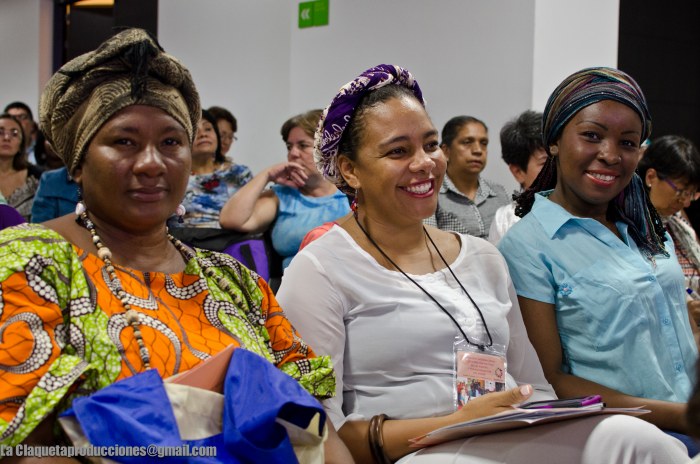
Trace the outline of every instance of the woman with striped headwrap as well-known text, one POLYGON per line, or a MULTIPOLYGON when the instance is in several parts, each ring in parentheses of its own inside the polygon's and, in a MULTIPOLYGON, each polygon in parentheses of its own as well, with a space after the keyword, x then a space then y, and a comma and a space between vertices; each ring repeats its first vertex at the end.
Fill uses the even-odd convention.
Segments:
POLYGON ((517 215, 524 216, 499 243, 515 285, 529 337, 537 351, 545 373, 560 397, 600 394, 609 406, 645 406, 653 412, 642 417, 664 429, 684 432, 686 402, 692 386, 697 351, 686 310, 683 275, 658 213, 654 209, 635 170, 640 157, 640 143, 650 135, 651 121, 645 98, 637 83, 625 73, 611 68, 587 68, 566 78, 550 97, 543 114, 543 139, 549 158, 533 186, 518 198, 517 215))

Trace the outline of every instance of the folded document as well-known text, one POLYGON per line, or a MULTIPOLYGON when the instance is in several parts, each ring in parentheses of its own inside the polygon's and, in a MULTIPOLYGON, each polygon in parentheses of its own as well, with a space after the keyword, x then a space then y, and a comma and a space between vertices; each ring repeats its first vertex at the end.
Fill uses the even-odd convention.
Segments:
POLYGON ((621 414, 637 416, 650 412, 649 410, 638 408, 605 408, 602 404, 573 408, 523 409, 514 408, 513 410, 440 428, 426 434, 410 440, 412 447, 423 447, 472 436, 504 431, 561 421, 581 417, 608 414, 621 414))

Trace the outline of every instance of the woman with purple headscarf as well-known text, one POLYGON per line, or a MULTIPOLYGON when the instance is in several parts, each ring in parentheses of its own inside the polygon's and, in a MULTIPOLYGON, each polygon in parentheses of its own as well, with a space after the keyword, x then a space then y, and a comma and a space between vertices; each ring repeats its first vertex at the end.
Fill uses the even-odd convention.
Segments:
POLYGON ((644 406, 653 412, 642 417, 663 429, 684 433, 686 403, 691 391, 697 352, 686 307, 683 274, 663 225, 635 171, 640 155, 640 144, 651 134, 651 120, 644 95, 634 79, 619 70, 608 68, 588 68, 568 76, 550 96, 543 115, 543 139, 549 158, 532 187, 520 196, 516 213, 523 217, 498 244, 507 261, 518 296, 528 334, 540 358, 546 376, 560 396, 601 394, 608 406, 625 407, 644 406))
POLYGON ((445 158, 439 147, 437 131, 425 109, 420 89, 410 72, 397 66, 381 65, 366 71, 343 87, 327 109, 316 134, 315 158, 320 172, 355 199, 354 214, 333 225, 329 231, 300 251, 287 269, 277 296, 301 333, 332 358, 337 377, 336 397, 324 404, 329 416, 358 463, 514 463, 547 462, 625 463, 684 462, 688 459, 682 444, 645 421, 626 416, 593 417, 458 440, 418 451, 408 445, 410 439, 445 426, 506 411, 527 399, 548 400, 556 397, 544 374, 526 332, 505 261, 493 245, 475 237, 424 226, 422 221, 434 213, 446 168, 445 158), (453 367, 460 353, 488 362, 499 382, 481 381, 453 367), (460 385, 470 385, 462 394, 462 404, 458 404, 460 385))

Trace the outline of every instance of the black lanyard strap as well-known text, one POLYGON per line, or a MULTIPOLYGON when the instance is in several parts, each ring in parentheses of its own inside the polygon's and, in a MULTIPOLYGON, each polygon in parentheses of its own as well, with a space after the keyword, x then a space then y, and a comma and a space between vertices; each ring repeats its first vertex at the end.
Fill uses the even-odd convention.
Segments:
POLYGON ((424 233, 435 249, 452 276, 477 310, 483 324, 489 340, 489 345, 480 344, 470 341, 466 334, 450 312, 434 297, 424 288, 399 267, 382 249, 374 240, 359 222, 356 215, 355 220, 358 226, 370 242, 389 263, 393 266, 427 296, 449 317, 460 332, 468 344, 478 347, 480 351, 484 351, 486 346, 493 346, 493 340, 482 312, 479 307, 468 292, 461 282, 456 276, 427 231, 423 226, 424 233))

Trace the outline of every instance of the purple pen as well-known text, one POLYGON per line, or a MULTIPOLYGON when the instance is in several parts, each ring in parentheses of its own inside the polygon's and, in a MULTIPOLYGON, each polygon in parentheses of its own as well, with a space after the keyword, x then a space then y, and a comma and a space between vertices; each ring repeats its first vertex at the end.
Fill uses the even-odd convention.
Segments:
POLYGON ((597 404, 602 402, 602 397, 599 395, 594 395, 586 398, 581 401, 581 406, 586 406, 594 404, 597 404))
POLYGON ((696 300, 700 300, 700 296, 694 291, 690 288, 686 288, 686 292, 690 297, 691 299, 696 300))

